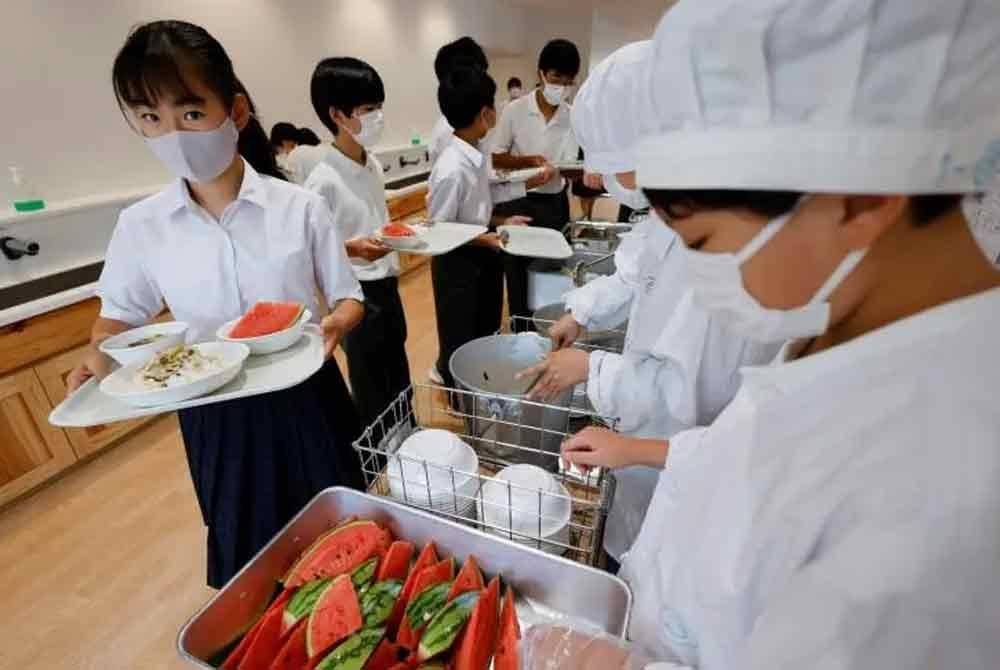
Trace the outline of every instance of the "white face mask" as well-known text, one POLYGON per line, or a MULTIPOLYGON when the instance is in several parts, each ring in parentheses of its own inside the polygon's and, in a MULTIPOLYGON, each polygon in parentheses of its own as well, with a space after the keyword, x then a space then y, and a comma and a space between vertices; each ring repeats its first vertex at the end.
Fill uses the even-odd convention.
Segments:
POLYGON ((752 340, 763 342, 779 342, 822 335, 829 326, 830 312, 829 297, 864 257, 868 250, 855 251, 848 254, 806 305, 792 309, 769 309, 762 306, 744 287, 740 267, 764 246, 792 217, 790 213, 773 220, 742 249, 737 253, 710 253, 691 250, 685 246, 688 270, 696 301, 735 332, 752 340))
POLYGON ((514 88, 509 89, 509 96, 511 100, 516 99, 520 97, 522 93, 522 89, 517 87, 512 87, 514 88))
POLYGON ((216 178, 232 164, 237 152, 239 132, 231 118, 227 118, 216 129, 208 131, 176 131, 154 138, 145 138, 145 142, 150 149, 166 166, 175 176, 195 182, 207 182, 216 178))
POLYGON ((559 106, 566 96, 568 87, 563 85, 551 84, 545 81, 543 89, 543 96, 548 103, 553 106, 559 106))
POLYGON ((633 210, 641 210, 650 208, 650 204, 640 189, 628 189, 619 182, 614 174, 607 174, 603 179, 606 191, 617 201, 633 210))
POLYGON ((382 109, 377 109, 357 117, 361 122, 361 128, 358 133, 351 133, 354 138, 362 147, 369 148, 378 143, 382 136, 384 129, 384 115, 382 109))

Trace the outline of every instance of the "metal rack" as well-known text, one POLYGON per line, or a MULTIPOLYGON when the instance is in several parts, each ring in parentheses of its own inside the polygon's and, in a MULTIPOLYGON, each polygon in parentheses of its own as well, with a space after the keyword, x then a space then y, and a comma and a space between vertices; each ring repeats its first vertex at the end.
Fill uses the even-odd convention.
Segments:
MULTIPOLYGON (((354 445, 360 457, 368 491, 539 549, 594 566, 601 562, 604 526, 614 491, 614 477, 600 469, 586 474, 565 466, 559 457, 558 446, 579 424, 581 418, 601 424, 599 417, 583 417, 567 408, 528 401, 514 397, 417 384, 401 394, 364 432, 354 445), (532 463, 548 471, 565 488, 567 495, 537 492, 537 506, 532 510, 506 508, 508 518, 506 526, 483 521, 485 507, 496 504, 484 499, 483 484, 498 485, 492 478, 501 468, 518 463, 532 463), (475 450, 479 459, 479 471, 468 472, 397 454, 400 445, 412 434, 427 427, 452 431, 475 450), (542 500, 568 500, 571 512, 567 532, 543 537, 542 528, 549 519, 542 500), (530 514, 534 530, 522 533, 514 529, 514 515, 530 514), (442 477, 451 483, 443 502, 441 489, 431 491, 431 480, 441 481, 442 477), (406 474, 415 468, 424 475, 416 481, 406 474), (557 445, 556 451, 526 445, 557 445), (559 428, 554 428, 552 418, 558 418, 559 428), (540 414, 548 418, 538 422, 540 414)), ((505 481, 508 502, 526 490, 505 481)))

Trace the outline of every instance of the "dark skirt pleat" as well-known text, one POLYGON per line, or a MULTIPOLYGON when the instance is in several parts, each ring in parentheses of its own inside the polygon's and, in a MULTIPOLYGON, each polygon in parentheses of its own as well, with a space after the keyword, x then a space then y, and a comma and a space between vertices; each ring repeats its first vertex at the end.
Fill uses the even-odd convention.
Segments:
POLYGON ((318 492, 333 485, 363 489, 360 463, 351 443, 360 435, 360 421, 336 362, 330 361, 310 379, 291 389, 182 411, 179 417, 192 478, 208 534, 208 585, 218 588, 227 582, 318 492))

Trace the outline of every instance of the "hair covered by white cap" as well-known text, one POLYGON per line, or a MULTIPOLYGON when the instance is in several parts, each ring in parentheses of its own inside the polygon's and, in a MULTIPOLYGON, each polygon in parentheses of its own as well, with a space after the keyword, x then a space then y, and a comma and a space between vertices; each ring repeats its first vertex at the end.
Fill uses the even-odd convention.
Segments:
POLYGON ((959 193, 980 189, 1000 163, 1000 1, 987 0, 700 0, 677 5, 665 15, 657 30, 648 83, 659 130, 643 137, 636 150, 637 179, 642 186, 657 188, 722 188, 840 192, 959 193))

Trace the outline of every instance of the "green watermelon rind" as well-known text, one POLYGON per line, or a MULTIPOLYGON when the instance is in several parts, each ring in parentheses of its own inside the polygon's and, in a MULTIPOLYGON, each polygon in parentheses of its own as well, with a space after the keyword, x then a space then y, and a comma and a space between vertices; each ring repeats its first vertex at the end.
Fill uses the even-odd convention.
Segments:
MULTIPOLYGON (((317 616, 317 606, 327 593, 343 580, 347 580, 349 584, 351 579, 346 575, 342 575, 331 580, 321 592, 310 614, 310 618, 307 624, 307 649, 310 658, 323 651, 323 649, 316 649, 313 639, 314 635, 314 631, 319 622, 316 618, 317 616)), ((353 583, 351 587, 353 592, 353 583)))
POLYGON ((432 658, 450 649, 470 617, 473 609, 481 596, 481 591, 470 591, 459 595, 442 607, 427 625, 421 637, 418 648, 418 659, 422 661, 432 658))
POLYGON ((373 585, 361 596, 360 605, 365 628, 370 628, 379 626, 389 619, 403 588, 403 582, 396 580, 384 580, 373 585))
POLYGON ((373 628, 371 629, 363 629, 348 638, 330 652, 319 664, 315 670, 361 670, 364 666, 386 633, 386 628, 373 628))
POLYGON ((429 586, 414 596, 407 605, 405 612, 411 630, 418 631, 430 622, 439 611, 446 605, 448 593, 452 587, 453 581, 446 581, 429 586))
POLYGON ((359 595, 363 594, 373 583, 379 560, 377 556, 365 561, 351 572, 351 580, 356 590, 359 595))
POLYGON ((310 581, 304 584, 293 594, 290 600, 286 603, 283 618, 283 622, 286 630, 311 613, 317 602, 331 582, 329 578, 310 581))

